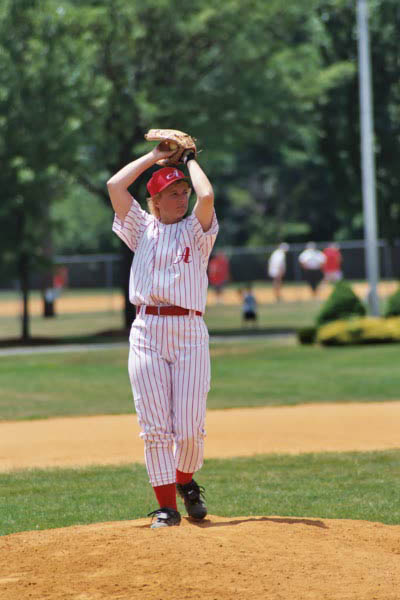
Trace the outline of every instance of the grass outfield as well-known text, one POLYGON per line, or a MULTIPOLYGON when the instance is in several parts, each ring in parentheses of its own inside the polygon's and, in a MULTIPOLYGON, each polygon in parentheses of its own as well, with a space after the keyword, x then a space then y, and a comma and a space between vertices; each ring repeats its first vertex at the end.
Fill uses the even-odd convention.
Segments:
MULTIPOLYGON (((356 519, 382 522, 388 524, 400 524, 400 506, 398 500, 400 493, 400 451, 385 452, 304 454, 299 456, 271 455, 225 460, 207 460, 197 479, 206 489, 209 513, 223 516, 272 515, 299 517, 356 519)), ((156 502, 143 465, 114 467, 94 467, 82 469, 54 469, 21 471, 0 475, 1 496, 0 501, 0 535, 18 532, 100 522, 141 518, 156 508, 156 502)))
MULTIPOLYGON (((317 346, 299 346, 278 344, 267 340, 232 341, 211 344, 212 368, 212 386, 208 400, 208 409, 277 405, 294 405, 304 403, 385 401, 400 399, 399 347, 394 345, 358 346, 328 349, 317 346)), ((34 419, 61 416, 111 414, 126 414, 134 410, 127 370, 127 349, 102 350, 53 354, 35 354, 0 357, 0 420, 34 419)))

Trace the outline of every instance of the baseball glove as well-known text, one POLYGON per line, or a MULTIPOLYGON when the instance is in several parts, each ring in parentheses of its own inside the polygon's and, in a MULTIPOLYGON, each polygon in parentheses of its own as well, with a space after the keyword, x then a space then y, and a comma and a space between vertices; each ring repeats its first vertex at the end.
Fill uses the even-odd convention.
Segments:
POLYGON ((175 166, 184 162, 182 155, 187 151, 193 152, 196 158, 197 152, 195 138, 193 138, 189 135, 181 131, 172 129, 150 129, 144 136, 147 141, 157 141, 164 144, 167 144, 171 150, 176 150, 173 155, 165 159, 158 161, 157 164, 164 166, 175 166))

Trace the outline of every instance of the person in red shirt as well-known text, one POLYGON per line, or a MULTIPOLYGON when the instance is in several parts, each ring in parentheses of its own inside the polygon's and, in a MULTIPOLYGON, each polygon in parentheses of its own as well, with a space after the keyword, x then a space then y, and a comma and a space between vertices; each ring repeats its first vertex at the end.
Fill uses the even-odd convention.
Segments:
POLYGON ((217 303, 221 302, 220 301, 224 285, 228 282, 230 277, 229 268, 229 261, 225 254, 221 252, 219 252, 212 257, 209 262, 208 271, 208 277, 210 285, 214 288, 217 296, 217 303))
POLYGON ((326 258, 325 262, 322 268, 324 276, 324 282, 330 282, 334 283, 342 279, 342 272, 341 268, 342 262, 342 256, 339 248, 337 244, 332 243, 323 250, 323 252, 326 258))

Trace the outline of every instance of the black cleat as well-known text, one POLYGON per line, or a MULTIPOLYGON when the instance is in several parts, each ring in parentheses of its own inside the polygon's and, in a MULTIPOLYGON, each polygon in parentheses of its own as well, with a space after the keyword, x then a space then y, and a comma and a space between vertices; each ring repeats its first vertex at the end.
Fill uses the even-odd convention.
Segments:
POLYGON ((159 528, 163 527, 176 526, 180 524, 181 520, 181 516, 179 512, 167 507, 165 508, 160 508, 148 514, 147 516, 151 516, 157 519, 151 524, 151 528, 159 528))
POLYGON ((186 484, 176 484, 177 492, 183 500, 188 514, 192 518, 198 520, 203 519, 207 514, 207 508, 202 496, 204 496, 204 488, 199 486, 193 478, 192 481, 186 484))

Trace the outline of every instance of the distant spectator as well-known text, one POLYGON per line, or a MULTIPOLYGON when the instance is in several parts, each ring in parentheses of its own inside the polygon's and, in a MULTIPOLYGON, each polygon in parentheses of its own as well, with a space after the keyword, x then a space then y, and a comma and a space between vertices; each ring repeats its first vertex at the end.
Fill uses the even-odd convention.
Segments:
POLYGON ((268 275, 272 278, 273 282, 273 288, 276 301, 281 301, 281 293, 282 281, 286 271, 286 254, 289 249, 288 243, 281 243, 272 253, 269 259, 268 264, 268 275))
POLYGON ((44 294, 45 306, 44 316, 55 316, 55 310, 53 304, 57 298, 59 298, 63 290, 68 284, 68 268, 65 266, 57 266, 53 274, 52 281, 52 287, 48 287, 44 290, 44 294))
POLYGON ((53 277, 53 289, 57 291, 59 295, 64 288, 68 285, 68 268, 65 266, 60 266, 56 268, 53 277))
POLYGON ((324 254, 316 248, 316 244, 313 242, 308 242, 304 251, 299 256, 299 262, 303 270, 304 278, 310 286, 314 297, 317 295, 317 289, 323 277, 322 269, 326 259, 324 254))
POLYGON ((242 323, 245 324, 250 321, 255 327, 258 322, 257 307, 257 302, 252 290, 250 283, 242 292, 242 323))
POLYGON ((326 259, 323 266, 324 282, 336 282, 342 279, 342 272, 341 268, 342 262, 342 256, 338 245, 334 243, 330 243, 323 251, 326 259))
POLYGON ((219 252, 212 256, 209 262, 208 271, 209 284, 213 287, 216 293, 217 297, 217 303, 221 302, 221 297, 223 289, 226 284, 230 279, 229 260, 223 252, 219 252))

